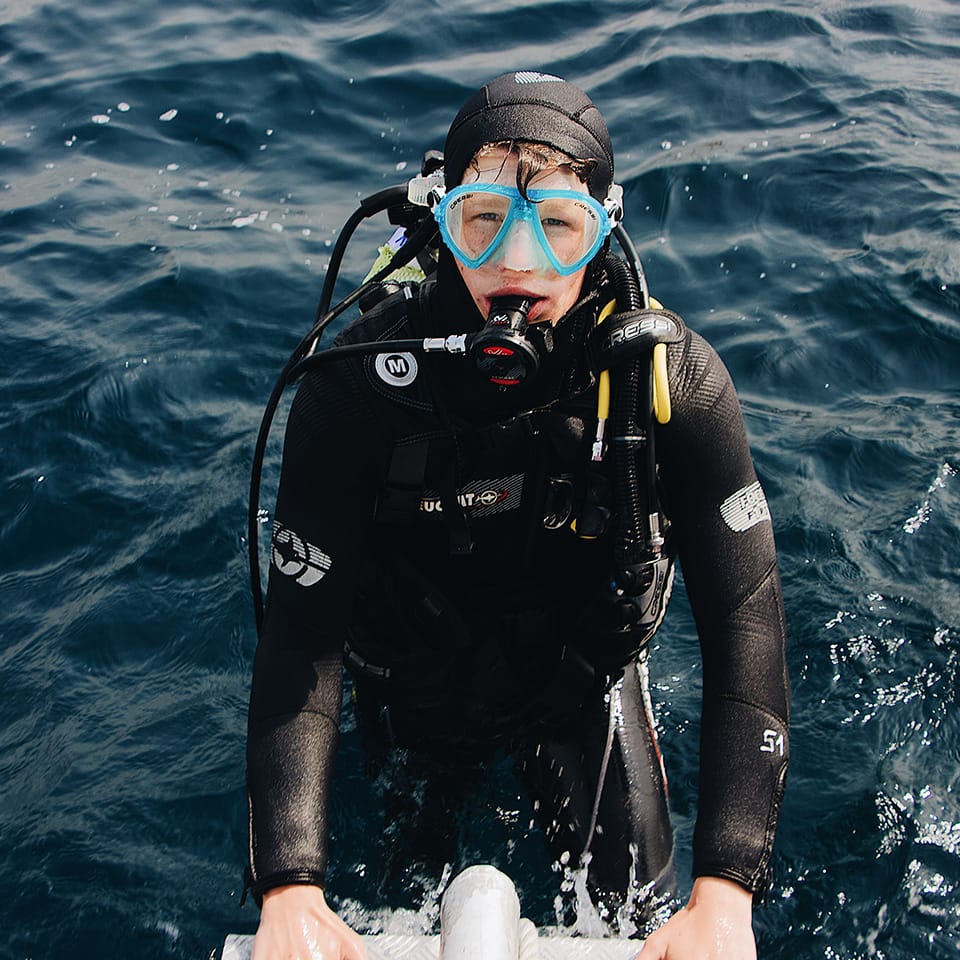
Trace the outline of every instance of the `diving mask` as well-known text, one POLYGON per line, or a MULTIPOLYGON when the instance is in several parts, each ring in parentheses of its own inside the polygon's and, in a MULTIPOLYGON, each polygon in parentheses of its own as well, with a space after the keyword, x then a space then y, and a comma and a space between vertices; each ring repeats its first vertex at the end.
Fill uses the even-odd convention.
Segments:
POLYGON ((443 240, 454 255, 464 266, 474 269, 490 261, 507 257, 513 243, 521 242, 526 233, 525 254, 521 254, 518 269, 551 269, 562 276, 569 276, 584 266, 595 256, 616 223, 615 216, 619 209, 608 210, 589 194, 566 189, 529 189, 525 196, 516 188, 494 183, 472 183, 452 188, 433 209, 443 240))

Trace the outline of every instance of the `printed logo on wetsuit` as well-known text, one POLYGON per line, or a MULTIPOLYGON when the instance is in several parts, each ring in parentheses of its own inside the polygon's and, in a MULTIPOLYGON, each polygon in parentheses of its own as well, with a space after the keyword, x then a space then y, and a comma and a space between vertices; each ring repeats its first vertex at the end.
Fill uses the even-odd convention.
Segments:
MULTIPOLYGON (((502 479, 478 481, 467 484, 458 492, 458 500, 462 507, 475 514, 491 515, 519 508, 523 489, 523 474, 518 474, 502 479)), ((424 492, 420 502, 420 512, 430 513, 442 511, 441 497, 433 491, 424 492)))
POLYGON ((382 353, 377 355, 375 362, 375 370, 380 379, 389 386, 400 387, 408 386, 414 382, 418 373, 418 365, 415 357, 410 352, 401 352, 397 353, 382 353))
POLYGON ((305 541, 294 532, 275 521, 273 527, 271 562, 282 574, 295 578, 296 582, 302 586, 311 586, 321 581, 332 566, 332 559, 316 546, 305 541))
POLYGON ((770 519, 769 508, 759 480, 739 490, 724 501, 720 507, 720 513, 728 527, 736 532, 743 532, 760 523, 770 519))

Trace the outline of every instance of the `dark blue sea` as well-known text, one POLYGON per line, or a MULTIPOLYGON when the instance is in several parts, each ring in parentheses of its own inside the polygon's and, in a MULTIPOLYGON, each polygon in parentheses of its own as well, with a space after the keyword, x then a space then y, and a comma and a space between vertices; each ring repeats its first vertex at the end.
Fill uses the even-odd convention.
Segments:
MULTIPOLYGON (((644 259, 652 292, 712 341, 732 371, 775 522, 787 606, 794 703, 792 768, 775 858, 775 884, 756 921, 761 958, 957 958, 960 936, 960 3, 811 0, 603 0, 364 0, 0 2, 0 957, 5 958, 211 958, 228 932, 253 932, 257 908, 239 905, 246 852, 245 714, 255 637, 245 560, 248 476, 259 418, 277 373, 312 319, 334 239, 359 199, 413 175, 465 97, 481 82, 509 69, 546 69, 590 90, 612 127, 630 232, 644 259)), ((431 929, 440 877, 419 877, 385 894, 371 878, 385 842, 356 734, 347 723, 336 791, 331 898, 360 929, 431 929)), ((685 889, 695 809, 700 669, 692 618, 681 594, 656 641, 653 677, 685 889)), ((516 879, 526 916, 550 925, 560 884, 508 765, 496 766, 463 816, 462 861, 494 862, 516 879)), ((341 272, 341 294, 360 281, 392 228, 383 220, 359 231, 341 272)), ((272 512, 282 428, 269 445, 262 506, 265 532, 272 512)))

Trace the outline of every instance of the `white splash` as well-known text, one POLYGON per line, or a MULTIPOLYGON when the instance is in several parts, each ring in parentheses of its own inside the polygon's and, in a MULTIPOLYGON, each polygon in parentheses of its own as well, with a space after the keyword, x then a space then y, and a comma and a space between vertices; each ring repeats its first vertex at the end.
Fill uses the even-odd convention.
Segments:
POLYGON ((936 477, 928 489, 925 497, 918 507, 915 513, 904 522, 903 527, 904 532, 911 535, 917 532, 923 524, 927 523, 930 518, 932 510, 931 501, 937 491, 945 488, 949 479, 957 474, 957 469, 948 462, 944 462, 939 469, 936 477))

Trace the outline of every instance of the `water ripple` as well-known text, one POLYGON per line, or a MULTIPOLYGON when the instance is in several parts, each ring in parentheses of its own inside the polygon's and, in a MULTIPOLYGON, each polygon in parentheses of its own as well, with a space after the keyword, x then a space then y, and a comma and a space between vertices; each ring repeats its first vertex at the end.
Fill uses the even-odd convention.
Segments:
MULTIPOLYGON (((255 913, 235 911, 246 848, 242 729, 254 640, 245 580, 245 477, 260 411, 281 363, 310 321, 336 232, 361 197, 411 176, 426 149, 440 146, 452 113, 478 82, 511 67, 553 70, 589 88, 610 122, 627 203, 626 224, 641 250, 654 292, 715 343, 738 383, 762 481, 775 519, 787 605, 795 696, 792 767, 770 903, 756 918, 764 957, 947 957, 958 928, 958 636, 960 290, 959 16, 955 2, 750 3, 553 0, 428 2, 287 0, 213 8, 178 2, 67 7, 17 0, 0 26, 0 288, 5 349, 0 355, 0 436, 6 467, 0 485, 0 664, 8 712, 0 743, 1 892, 15 918, 0 938, 0 955, 211 956, 228 930, 252 930, 255 913)), ((683 877, 696 815, 699 651, 681 590, 652 659, 683 877)), ((464 854, 501 851, 541 922, 551 922, 558 884, 506 770, 496 770, 469 817, 464 854)), ((354 826, 376 815, 358 732, 346 724, 336 830, 349 840, 333 852, 339 896, 360 924, 385 922, 369 877, 382 838, 354 826)), ((389 227, 361 229, 344 265, 343 287, 360 280, 389 227)), ((404 891, 415 922, 432 922, 437 878, 412 877, 404 891)), ((269 448, 266 485, 276 484, 280 435, 269 448)))

